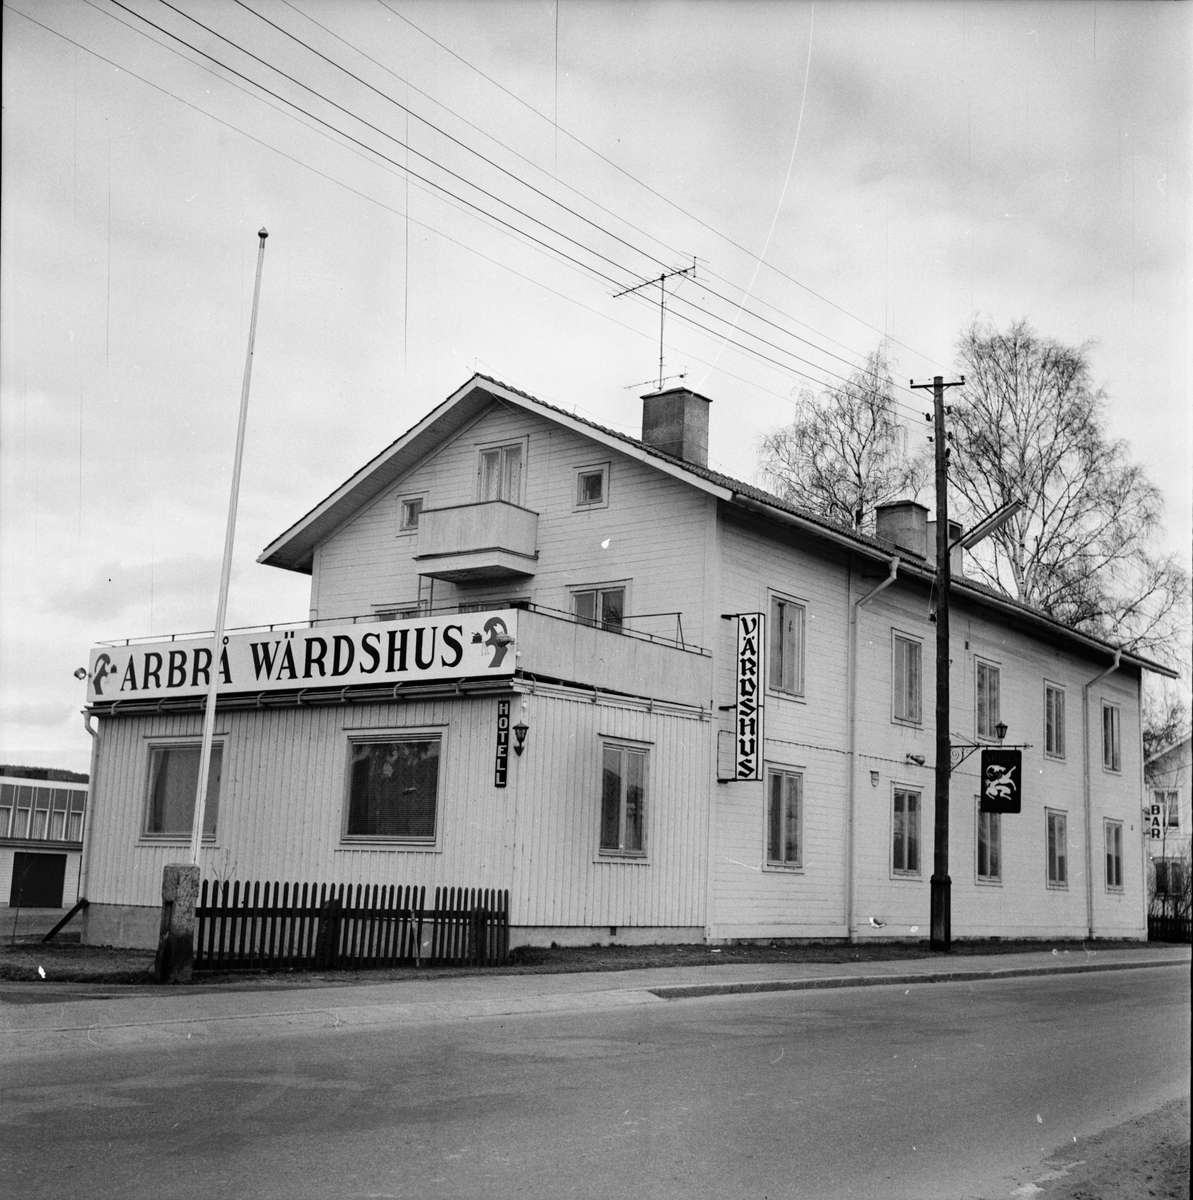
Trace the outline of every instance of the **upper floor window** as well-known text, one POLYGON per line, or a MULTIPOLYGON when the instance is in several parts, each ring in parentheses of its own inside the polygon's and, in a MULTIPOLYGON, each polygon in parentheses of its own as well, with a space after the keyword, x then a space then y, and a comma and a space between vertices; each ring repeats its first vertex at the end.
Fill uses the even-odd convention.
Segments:
POLYGON ((1159 806, 1160 814, 1163 825, 1170 829, 1180 829, 1179 792, 1175 790, 1155 790, 1153 803, 1159 806))
POLYGON ((600 508, 608 505, 608 463, 594 466, 582 468, 576 472, 576 490, 574 504, 576 508, 600 508))
POLYGON ((0 786, 0 838, 79 842, 82 838, 82 829, 87 793, 86 788, 67 788, 49 783, 29 781, 22 783, 5 783, 0 786))
POLYGON ((895 720, 919 723, 922 719, 921 686, 921 670, 922 648, 920 641, 894 634, 893 706, 895 720))
MULTIPOLYGON (((201 747, 198 743, 150 747, 149 781, 144 832, 147 837, 191 837, 194 818, 194 810, 199 776, 201 747)), ((222 746, 212 745, 205 805, 203 835, 205 839, 214 839, 217 821, 222 763, 222 746)))
POLYGON ((1045 755, 1052 758, 1063 759, 1065 755, 1065 693, 1063 688, 1046 682, 1044 686, 1045 730, 1045 755))
POLYGON ((424 497, 411 497, 400 500, 399 532, 410 532, 418 529, 420 515, 424 506, 424 497))
POLYGON ((482 449, 479 454, 478 477, 478 501, 502 500, 514 504, 521 504, 524 449, 523 441, 506 445, 482 449))
POLYGON ((577 619, 583 623, 601 627, 615 632, 622 628, 625 604, 625 586, 616 587, 583 589, 572 593, 572 604, 573 612, 577 619))
POLYGON ((1120 707, 1115 704, 1104 703, 1102 707, 1103 745, 1103 766, 1106 771, 1121 772, 1121 748, 1120 707))
POLYGON ((770 770, 769 775, 768 828, 767 837, 767 861, 770 866, 802 867, 802 774, 788 771, 770 770))
POLYGON ((783 597, 772 596, 770 608, 769 651, 769 685, 772 690, 801 696, 804 691, 804 653, 805 609, 803 605, 783 597))
POLYGON ((979 660, 976 663, 976 718, 977 736, 991 738, 997 737, 996 728, 1000 721, 1000 671, 998 666, 979 660))

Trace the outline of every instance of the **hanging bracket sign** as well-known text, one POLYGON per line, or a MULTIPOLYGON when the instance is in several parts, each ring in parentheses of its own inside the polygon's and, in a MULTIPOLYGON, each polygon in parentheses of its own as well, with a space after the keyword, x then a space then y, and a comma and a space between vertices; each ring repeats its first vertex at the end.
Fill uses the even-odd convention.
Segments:
POLYGON ((1006 813, 1017 814, 1021 812, 1022 754, 1021 750, 992 749, 983 748, 981 754, 981 780, 980 811, 987 813, 1006 813))
POLYGON ((736 699, 735 780, 762 780, 763 756, 763 690, 761 684, 762 652, 764 631, 764 618, 762 613, 737 614, 736 699))

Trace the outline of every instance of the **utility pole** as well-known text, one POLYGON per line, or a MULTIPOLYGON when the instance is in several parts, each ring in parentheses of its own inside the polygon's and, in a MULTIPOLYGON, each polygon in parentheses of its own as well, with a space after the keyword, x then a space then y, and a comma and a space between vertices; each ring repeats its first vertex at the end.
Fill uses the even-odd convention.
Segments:
POLYGON ((665 281, 670 278, 680 276, 694 275, 696 268, 696 262, 694 257, 692 266, 663 273, 656 279, 649 279, 615 294, 615 298, 638 291, 655 283, 660 286, 660 341, 658 391, 661 391, 664 380, 664 342, 663 338, 665 317, 665 281))
POLYGON ((934 950, 949 951, 951 939, 951 882, 948 863, 951 756, 950 725, 950 652, 949 607, 951 582, 947 484, 948 451, 944 399, 944 388, 963 385, 964 379, 948 382, 938 375, 928 384, 909 383, 912 388, 932 388, 934 404, 933 419, 935 459, 936 563, 937 604, 936 609, 936 739, 934 837, 934 864, 930 887, 930 943, 934 950))

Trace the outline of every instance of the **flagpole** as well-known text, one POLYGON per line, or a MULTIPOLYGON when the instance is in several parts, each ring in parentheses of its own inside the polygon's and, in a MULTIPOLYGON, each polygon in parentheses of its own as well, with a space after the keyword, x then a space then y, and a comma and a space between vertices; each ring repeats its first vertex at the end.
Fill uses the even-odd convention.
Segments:
POLYGON ((252 365, 265 244, 268 233, 264 227, 258 232, 259 244, 247 353, 244 372, 221 576, 207 691, 191 841, 190 862, 197 866, 202 839, 215 719, 216 705, 232 559, 252 365))

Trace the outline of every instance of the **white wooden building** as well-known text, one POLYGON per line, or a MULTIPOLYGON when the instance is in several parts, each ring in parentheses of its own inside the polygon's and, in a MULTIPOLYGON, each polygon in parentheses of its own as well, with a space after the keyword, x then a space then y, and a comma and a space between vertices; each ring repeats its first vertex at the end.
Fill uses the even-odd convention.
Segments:
MULTIPOLYGON (((707 468, 708 400, 682 388, 645 396, 641 440, 614 433, 478 374, 281 535, 259 561, 312 576, 309 627, 233 634, 218 713, 203 874, 220 878, 509 888, 514 943, 927 937, 933 833, 934 683, 927 511, 912 503, 883 509, 877 537, 860 536, 707 468), (738 726, 741 614, 761 614, 759 741, 743 772, 738 726), (525 744, 502 763, 502 734, 513 725, 525 744)), ((953 582, 952 740, 994 745, 1000 718, 1025 750, 1022 813, 978 815, 976 757, 954 771, 950 806, 953 937, 1145 937, 1140 672, 1165 669, 1073 630, 962 578, 953 582)), ((208 642, 106 645, 92 651, 88 704, 98 728, 83 882, 91 942, 154 944, 163 865, 186 856, 208 642)))

